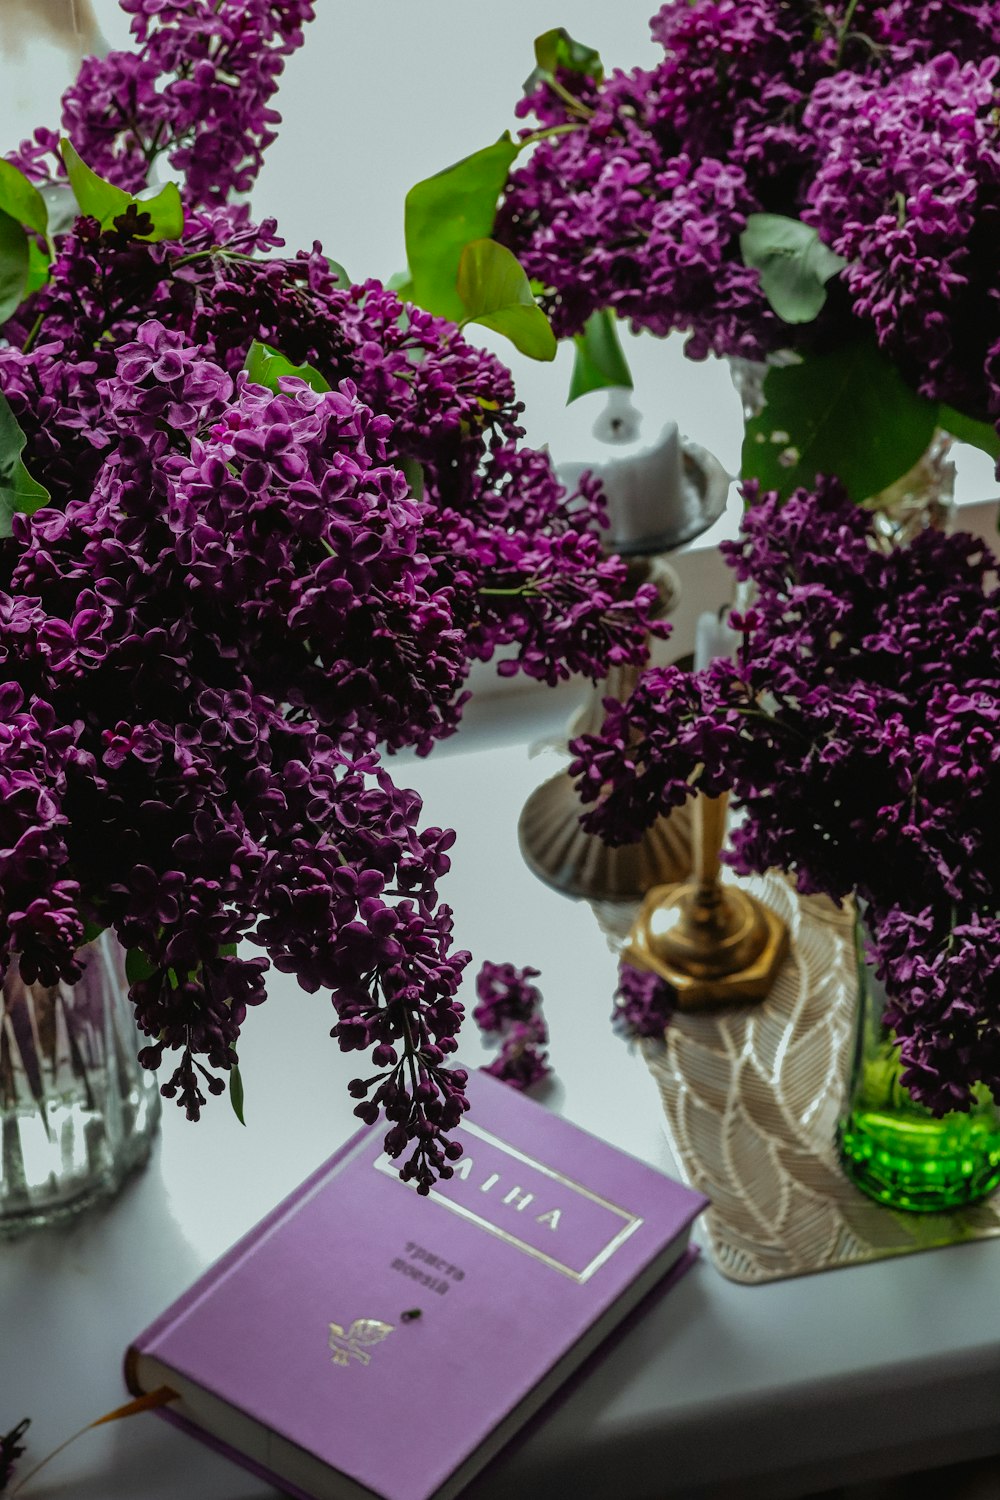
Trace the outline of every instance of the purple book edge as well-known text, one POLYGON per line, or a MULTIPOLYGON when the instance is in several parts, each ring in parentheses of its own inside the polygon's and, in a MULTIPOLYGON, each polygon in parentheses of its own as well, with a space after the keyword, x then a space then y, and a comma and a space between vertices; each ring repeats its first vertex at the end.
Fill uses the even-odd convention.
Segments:
MULTIPOLYGON (((632 1313, 586 1359, 567 1384, 552 1396, 524 1428, 520 1429, 491 1461, 484 1473, 503 1458, 508 1449, 523 1442, 530 1432, 543 1422, 547 1411, 557 1403, 561 1403, 599 1360, 605 1346, 619 1333, 624 1333, 635 1317, 645 1307, 647 1300, 665 1293, 679 1281, 699 1256, 699 1246, 689 1245, 681 1256, 632 1313)), ((220 1439, 189 1422, 168 1407, 157 1408, 154 1414, 295 1500, 314 1500, 308 1493, 277 1477, 271 1471, 220 1439)), ((296 1192, 282 1203, 280 1213, 276 1210, 259 1223, 245 1239, 256 1238, 260 1230, 288 1211, 292 1202, 296 1200, 367 1132, 367 1128, 360 1132, 306 1180, 296 1192)), ((215 1264, 220 1270, 241 1252, 244 1239, 215 1264)), ((145 1332, 152 1336, 164 1320, 159 1320, 145 1332)), ((173 1305, 171 1321, 182 1303, 173 1305)))

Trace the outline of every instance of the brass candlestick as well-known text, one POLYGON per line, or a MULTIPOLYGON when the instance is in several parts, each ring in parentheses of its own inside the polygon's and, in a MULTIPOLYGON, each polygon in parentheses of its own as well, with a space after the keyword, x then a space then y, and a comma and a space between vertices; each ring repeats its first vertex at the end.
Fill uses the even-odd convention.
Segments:
POLYGON ((786 925, 774 912, 739 888, 720 885, 720 854, 725 831, 727 799, 702 797, 696 799, 693 824, 694 877, 686 883, 658 886, 647 894, 631 932, 623 956, 627 962, 660 975, 676 989, 680 1010, 699 1010, 736 1002, 759 1001, 766 997, 789 948, 786 925))

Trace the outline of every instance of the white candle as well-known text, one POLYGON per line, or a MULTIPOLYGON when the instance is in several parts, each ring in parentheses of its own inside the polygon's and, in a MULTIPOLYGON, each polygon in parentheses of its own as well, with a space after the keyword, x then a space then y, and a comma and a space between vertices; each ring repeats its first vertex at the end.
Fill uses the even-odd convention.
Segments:
POLYGON ((634 445, 634 452, 617 452, 601 466, 600 473, 607 500, 609 519, 607 544, 611 550, 635 549, 677 532, 686 520, 688 508, 697 509, 698 497, 684 486, 681 448, 677 424, 668 422, 653 446, 634 445))
POLYGON ((655 443, 644 442, 641 435, 642 415, 633 404, 629 391, 612 389, 590 432, 596 442, 587 461, 559 464, 559 476, 567 486, 574 487, 583 473, 589 470, 601 477, 610 521, 603 538, 609 551, 641 552, 678 536, 700 511, 700 497, 692 485, 685 483, 682 447, 676 423, 666 422, 655 443))

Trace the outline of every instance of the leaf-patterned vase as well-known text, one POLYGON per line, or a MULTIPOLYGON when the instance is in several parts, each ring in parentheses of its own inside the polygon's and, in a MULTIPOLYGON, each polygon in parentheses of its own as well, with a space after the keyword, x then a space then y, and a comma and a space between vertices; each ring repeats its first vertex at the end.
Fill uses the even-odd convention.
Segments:
POLYGON ((841 1163, 848 1178, 869 1196, 894 1209, 921 1212, 947 1212, 984 1198, 1000 1184, 1000 1111, 986 1088, 977 1089, 975 1101, 969 1112, 952 1112, 938 1118, 911 1097, 901 1080, 902 1065, 892 1032, 884 1023, 885 990, 864 958, 860 922, 855 929, 858 958, 858 1014, 852 1069, 844 1109, 838 1125, 837 1142, 841 1163))
POLYGON ((135 1058, 140 1042, 128 1001, 123 951, 109 932, 84 949, 85 967, 76 985, 26 985, 13 962, 5 973, 0 998, 0 1238, 63 1219, 116 1192, 130 1171, 147 1159, 161 1110, 155 1075, 142 1069, 135 1058))

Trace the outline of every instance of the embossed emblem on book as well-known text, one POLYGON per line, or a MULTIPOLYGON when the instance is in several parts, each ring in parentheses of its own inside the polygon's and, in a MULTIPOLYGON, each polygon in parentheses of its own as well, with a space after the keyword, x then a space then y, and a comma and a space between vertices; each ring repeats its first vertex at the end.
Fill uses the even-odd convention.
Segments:
POLYGON ((329 1323, 329 1346, 332 1352, 332 1363, 346 1368, 353 1358, 366 1367, 371 1361, 370 1350, 383 1341, 393 1330, 394 1326, 376 1319, 362 1318, 353 1321, 347 1331, 339 1324, 329 1323))

